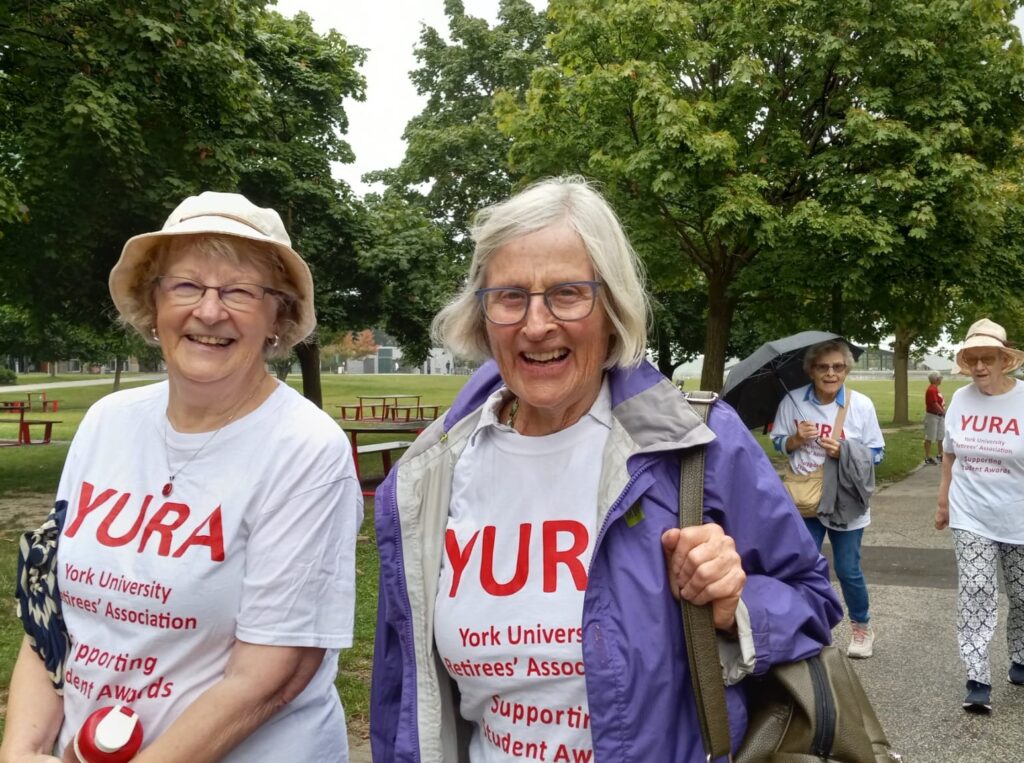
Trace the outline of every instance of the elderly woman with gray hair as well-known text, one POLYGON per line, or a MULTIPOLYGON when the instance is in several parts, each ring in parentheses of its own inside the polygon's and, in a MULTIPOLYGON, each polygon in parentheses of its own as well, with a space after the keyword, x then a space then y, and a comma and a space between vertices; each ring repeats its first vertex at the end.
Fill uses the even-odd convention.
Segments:
POLYGON ((788 457, 786 483, 796 498, 796 485, 816 482, 819 488, 815 500, 803 505, 797 497, 797 506, 809 531, 820 549, 827 533, 832 547, 835 573, 839 580, 850 619, 851 639, 847 652, 850 657, 867 658, 873 655, 874 632, 870 625, 869 596, 860 561, 860 551, 864 530, 870 522, 870 508, 866 500, 874 484, 874 466, 884 458, 884 442, 872 401, 866 396, 849 389, 844 383, 854 361, 849 346, 842 340, 831 340, 811 347, 805 352, 804 369, 812 383, 789 393, 780 404, 772 428, 774 448, 788 457), (842 469, 846 479, 853 481, 863 497, 862 504, 848 515, 838 515, 830 510, 834 504, 838 469, 842 469), (859 451, 861 459, 852 458, 859 451))
POLYGON ((645 360, 648 305, 636 256, 608 202, 585 182, 572 178, 543 181, 478 214, 473 230, 475 249, 466 286, 434 321, 438 335, 461 356, 487 360, 460 393, 447 415, 424 431, 379 489, 375 500, 380 579, 370 725, 374 759, 394 763, 417 761, 585 760, 705 761, 676 599, 710 605, 720 639, 734 749, 746 729, 746 693, 738 684, 743 677, 820 651, 840 613, 823 564, 759 446, 729 406, 716 403, 705 426, 678 389, 645 360), (705 448, 705 525, 678 529, 680 453, 695 446, 705 448))
POLYGON ((314 330, 313 284, 307 265, 293 248, 279 216, 237 194, 207 192, 182 201, 160 230, 132 237, 109 276, 110 293, 123 320, 162 350, 168 381, 108 395, 90 408, 75 435, 62 473, 50 527, 25 560, 26 582, 18 592, 27 634, 12 675, 1 761, 75 760, 75 735, 88 716, 108 705, 129 704, 142 724, 146 741, 134 761, 337 761, 347 759, 346 721, 334 683, 339 649, 352 645, 355 538, 363 513, 348 440, 328 415, 266 372, 266 359, 284 354, 314 330), (32 593, 55 573, 62 618, 51 619, 32 593))
POLYGON ((941 462, 943 458, 944 419, 945 415, 944 399, 939 389, 942 379, 941 373, 934 371, 928 374, 929 385, 925 393, 924 442, 925 465, 935 465, 941 462), (934 459, 931 454, 933 440, 936 444, 937 450, 937 455, 934 459))
POLYGON ((1024 687, 1024 437, 1024 385, 1011 374, 1024 363, 1024 352, 1009 343, 1004 327, 985 317, 972 324, 956 356, 957 372, 971 377, 971 383, 955 391, 950 403, 935 521, 936 530, 951 528, 958 570, 957 631, 959 652, 967 674, 966 691, 962 706, 969 713, 988 713, 991 709, 991 670, 988 652, 998 619, 997 563, 1002 569, 1009 608, 1006 630, 1009 665, 1007 677, 1011 684, 1024 687))

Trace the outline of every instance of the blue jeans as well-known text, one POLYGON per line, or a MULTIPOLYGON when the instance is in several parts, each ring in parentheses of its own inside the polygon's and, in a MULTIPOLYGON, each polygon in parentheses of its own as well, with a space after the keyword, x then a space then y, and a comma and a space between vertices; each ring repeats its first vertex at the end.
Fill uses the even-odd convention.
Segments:
POLYGON ((820 552, 827 532, 833 551, 834 570, 840 584, 850 620, 864 625, 870 621, 868 592, 861 567, 861 545, 863 534, 863 528, 849 531, 840 531, 828 528, 818 519, 805 517, 804 521, 820 552))

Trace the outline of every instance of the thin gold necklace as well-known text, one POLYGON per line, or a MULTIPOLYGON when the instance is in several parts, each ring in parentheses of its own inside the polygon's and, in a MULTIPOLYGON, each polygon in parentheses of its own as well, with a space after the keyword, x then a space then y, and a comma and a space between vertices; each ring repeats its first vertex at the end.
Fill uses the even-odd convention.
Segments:
POLYGON ((162 488, 161 493, 164 497, 168 497, 172 494, 174 481, 196 458, 238 414, 255 396, 263 384, 262 378, 253 390, 240 405, 236 408, 222 425, 195 451, 182 466, 175 471, 171 471, 169 448, 167 440, 167 433, 169 418, 165 411, 164 433, 164 444, 165 458, 169 475, 168 480, 162 488))

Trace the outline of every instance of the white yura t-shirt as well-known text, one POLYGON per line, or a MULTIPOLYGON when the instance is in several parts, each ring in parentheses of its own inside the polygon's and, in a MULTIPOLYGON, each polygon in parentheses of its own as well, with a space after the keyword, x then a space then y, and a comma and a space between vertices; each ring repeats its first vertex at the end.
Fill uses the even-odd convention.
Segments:
POLYGON ((462 716, 475 725, 469 754, 473 763, 525 760, 591 760, 592 746, 582 653, 582 608, 594 543, 601 456, 611 425, 609 393, 605 387, 589 413, 569 428, 545 437, 524 437, 495 421, 494 407, 500 408, 501 392, 487 403, 478 427, 456 465, 438 595, 435 604, 435 640, 440 657, 460 690, 462 716))
POLYGON ((344 716, 333 682, 337 669, 337 649, 352 645, 355 537, 362 518, 362 500, 348 441, 335 422, 283 383, 258 409, 212 434, 183 434, 166 427, 167 384, 157 384, 104 397, 87 413, 70 449, 58 491, 58 500, 67 503, 67 516, 56 552, 63 613, 72 641, 65 672, 64 718, 57 750, 63 750, 89 714, 104 706, 126 702, 139 714, 147 742, 156 739, 200 694, 221 679, 236 638, 256 645, 315 647, 328 650, 317 672, 304 691, 223 760, 343 760, 348 756, 344 716), (170 496, 161 494, 170 471, 178 470, 170 496))

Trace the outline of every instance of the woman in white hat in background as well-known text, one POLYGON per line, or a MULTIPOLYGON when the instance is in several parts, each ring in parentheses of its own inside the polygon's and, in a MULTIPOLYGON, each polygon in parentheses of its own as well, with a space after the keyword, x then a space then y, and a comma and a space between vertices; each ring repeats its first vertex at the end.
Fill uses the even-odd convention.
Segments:
POLYGON ((986 318, 973 323, 956 358, 959 373, 972 376, 972 383, 956 391, 947 409, 942 471, 935 522, 936 529, 952 528, 958 569, 957 631, 960 653, 967 670, 966 695, 962 707, 969 712, 984 713, 991 711, 991 676, 988 654, 997 619, 997 558, 1001 564, 1010 605, 1007 632, 1009 660, 1008 681, 1024 686, 1024 437, 1024 386, 1009 374, 1024 363, 1024 353, 1010 346, 1003 327, 986 318))
POLYGON ((355 537, 362 518, 362 502, 346 437, 328 415, 266 372, 266 359, 283 355, 314 330, 313 285, 308 267, 292 247, 278 214, 235 194, 207 192, 183 201, 160 230, 129 239, 110 277, 110 292, 123 320, 160 347, 168 370, 168 381, 107 396, 90 407, 72 443, 59 485, 49 540, 37 534, 36 566, 55 571, 68 642, 53 633, 60 626, 28 601, 29 581, 20 602, 27 633, 14 671, 0 761, 73 759, 73 738, 87 716, 105 705, 129 704, 141 720, 146 742, 136 761, 347 760, 345 718, 335 687, 338 649, 352 645, 355 537))

